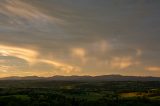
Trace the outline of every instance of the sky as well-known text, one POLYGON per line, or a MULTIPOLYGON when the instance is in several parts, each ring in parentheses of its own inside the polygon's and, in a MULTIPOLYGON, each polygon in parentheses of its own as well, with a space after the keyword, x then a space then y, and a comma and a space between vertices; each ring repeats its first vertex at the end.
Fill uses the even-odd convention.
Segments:
POLYGON ((17 76, 43 76, 45 77, 57 75, 100 75, 117 74, 133 76, 160 76, 160 0, 0 0, 0 77, 17 76))

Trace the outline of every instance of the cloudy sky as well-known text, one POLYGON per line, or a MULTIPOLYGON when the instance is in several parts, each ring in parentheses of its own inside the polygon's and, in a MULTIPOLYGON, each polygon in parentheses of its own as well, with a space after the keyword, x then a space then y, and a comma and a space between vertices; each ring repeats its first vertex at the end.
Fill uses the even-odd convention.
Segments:
POLYGON ((30 76, 34 75, 41 76, 66 75, 89 75, 120 74, 125 75, 148 76, 160 76, 160 0, 0 0, 0 77, 13 76, 30 76))

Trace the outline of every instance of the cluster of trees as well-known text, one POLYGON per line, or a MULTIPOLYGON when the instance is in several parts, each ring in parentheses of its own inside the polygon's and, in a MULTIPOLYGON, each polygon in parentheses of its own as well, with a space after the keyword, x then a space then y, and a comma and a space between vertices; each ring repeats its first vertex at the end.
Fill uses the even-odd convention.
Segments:
MULTIPOLYGON (((1 87, 0 88, 0 106, 160 106, 160 82, 107 82, 62 82, 64 81, 58 82, 47 82, 39 81, 40 82, 32 81, 31 82, 27 81, 13 82, 8 81, 7 83, 14 83, 13 84, 17 83, 17 86, 13 87, 12 85, 10 88, 9 84, 7 86, 1 87), (120 94, 126 93, 126 94, 131 92, 132 93, 136 92, 140 93, 141 96, 129 97, 122 97, 122 95, 120 94), (27 86, 23 86, 23 84, 25 85, 27 86)), ((4 85, 6 84, 4 80, 4 85)))
POLYGON ((54 94, 38 94, 26 95, 22 95, 16 94, 18 95, 13 95, 1 96, 0 99, 0 106, 160 106, 160 101, 156 100, 151 100, 144 97, 138 98, 128 98, 124 99, 116 97, 103 97, 99 99, 95 100, 87 100, 87 99, 71 97, 71 98, 64 96, 66 95, 54 94))

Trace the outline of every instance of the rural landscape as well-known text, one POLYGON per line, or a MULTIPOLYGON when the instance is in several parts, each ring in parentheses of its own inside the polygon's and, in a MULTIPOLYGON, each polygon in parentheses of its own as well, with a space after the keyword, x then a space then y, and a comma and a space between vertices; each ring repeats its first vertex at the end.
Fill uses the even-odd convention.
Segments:
POLYGON ((105 76, 96 76, 95 78, 87 76, 57 76, 49 78, 41 78, 33 76, 20 78, 21 77, 8 78, 0 80, 0 105, 3 106, 160 106, 160 78, 156 78, 150 77, 146 78, 140 77, 128 77, 117 75, 107 75, 105 76))
POLYGON ((160 106, 160 0, 0 0, 0 106, 160 106))

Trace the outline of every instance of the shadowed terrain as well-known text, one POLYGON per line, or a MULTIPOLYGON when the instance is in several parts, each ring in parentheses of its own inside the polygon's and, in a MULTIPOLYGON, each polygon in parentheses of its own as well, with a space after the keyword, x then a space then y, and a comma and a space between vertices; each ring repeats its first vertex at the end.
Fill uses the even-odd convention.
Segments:
POLYGON ((59 106, 131 106, 156 106, 160 105, 160 81, 153 81, 154 77, 140 77, 129 77, 113 75, 109 75, 108 78, 103 76, 98 76, 94 77, 88 76, 58 76, 47 78, 31 76, 29 77, 15 77, 5 78, 0 80, 0 105, 3 106, 59 106), (121 81, 117 81, 121 79, 121 81), (95 79, 96 77, 97 81, 95 79))

